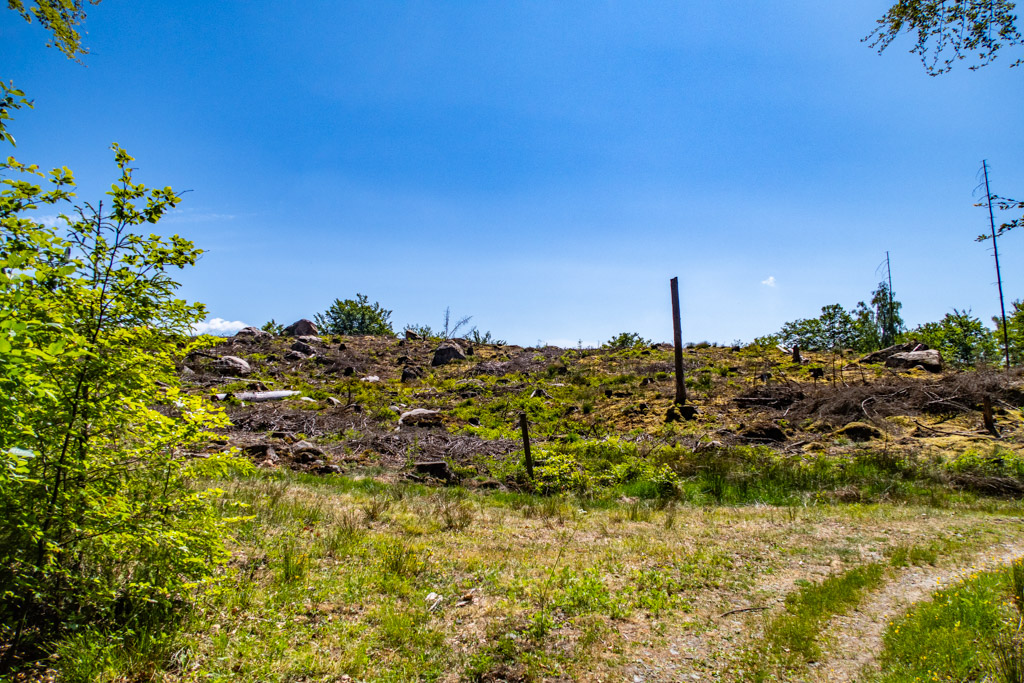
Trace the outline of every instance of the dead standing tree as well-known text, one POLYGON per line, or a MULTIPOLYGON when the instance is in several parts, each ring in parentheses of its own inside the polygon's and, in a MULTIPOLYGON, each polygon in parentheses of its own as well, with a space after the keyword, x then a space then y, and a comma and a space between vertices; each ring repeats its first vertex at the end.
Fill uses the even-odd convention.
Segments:
POLYGON ((684 370, 679 297, 678 286, 678 277, 670 279, 673 319, 674 347, 675 377, 675 397, 673 406, 668 410, 667 421, 673 421, 680 418, 691 419, 696 415, 695 407, 686 405, 686 391, 684 370))
MULTIPOLYGON (((983 160, 982 171, 984 175, 985 197, 990 220, 991 235, 1000 303, 1001 322, 1005 363, 1005 369, 1009 373, 1010 365, 1009 343, 1005 311, 1005 307, 999 259, 997 241, 997 233, 994 221, 992 202, 993 196, 990 190, 987 160, 983 160)), ((981 234, 976 241, 983 241, 989 237, 981 234)), ((998 234, 1002 234, 1006 225, 1000 227, 998 234)))

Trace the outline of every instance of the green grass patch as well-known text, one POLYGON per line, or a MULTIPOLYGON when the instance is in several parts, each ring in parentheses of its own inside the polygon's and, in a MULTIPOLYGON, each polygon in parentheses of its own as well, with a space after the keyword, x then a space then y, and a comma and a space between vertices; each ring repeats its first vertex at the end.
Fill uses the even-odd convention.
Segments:
POLYGON ((754 680, 767 680, 776 675, 785 678, 795 670, 817 660, 821 654, 819 636, 822 628, 833 616, 844 613, 858 604, 866 593, 881 583, 885 573, 885 566, 878 562, 860 566, 827 578, 819 583, 801 582, 799 589, 787 597, 784 611, 768 621, 762 639, 745 653, 744 666, 748 667, 747 674, 754 680))
POLYGON ((934 592, 930 601, 918 605, 905 615, 889 624, 883 636, 884 649, 880 658, 880 681, 941 680, 973 680, 1024 681, 1024 650, 1020 634, 1021 608, 1024 603, 1024 564, 1019 559, 1007 568, 966 574, 950 585, 934 592))

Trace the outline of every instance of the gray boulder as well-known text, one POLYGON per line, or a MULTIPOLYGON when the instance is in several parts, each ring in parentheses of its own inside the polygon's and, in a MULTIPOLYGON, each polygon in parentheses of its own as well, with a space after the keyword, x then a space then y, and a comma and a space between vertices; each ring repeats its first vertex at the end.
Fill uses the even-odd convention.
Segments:
POLYGON ((896 353, 888 357, 885 362, 886 367, 898 369, 908 369, 920 366, 930 372, 941 372, 943 367, 943 363, 941 355, 938 350, 928 350, 896 353))
POLYGON ((291 346, 291 350, 297 351, 308 356, 309 355, 313 355, 315 352, 314 348, 309 344, 304 341, 300 340, 296 340, 291 346))
POLYGON ((413 366, 408 366, 408 365, 402 368, 401 382, 406 383, 411 382, 421 378, 423 376, 423 372, 420 368, 413 366))
POLYGON ((318 456, 323 456, 323 451, 319 447, 305 440, 301 440, 291 446, 291 451, 293 454, 308 453, 318 456))
POLYGON ((301 319, 284 328, 283 333, 288 336, 305 336, 310 335, 315 336, 319 336, 319 330, 313 322, 307 319, 301 319))
POLYGON ((443 342, 435 351, 431 364, 434 367, 446 365, 457 360, 464 360, 466 356, 462 348, 457 343, 450 341, 443 342))
POLYGON ((245 376, 251 373, 251 368, 249 364, 241 358, 234 356, 223 356, 215 361, 213 365, 214 370, 220 374, 245 376))
POLYGON ((273 335, 261 329, 250 326, 240 329, 235 335, 236 338, 256 341, 271 339, 273 335))
POLYGON ((898 353, 903 353, 928 350, 927 346, 916 341, 912 341, 891 346, 871 353, 859 359, 857 362, 861 364, 866 364, 883 363, 892 356, 898 353))

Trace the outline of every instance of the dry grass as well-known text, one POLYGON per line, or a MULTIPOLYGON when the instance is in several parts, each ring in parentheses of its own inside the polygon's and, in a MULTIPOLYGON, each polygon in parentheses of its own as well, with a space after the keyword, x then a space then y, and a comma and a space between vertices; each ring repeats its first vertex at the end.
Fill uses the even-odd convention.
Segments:
POLYGON ((813 581, 884 558, 901 544, 935 541, 957 549, 988 545, 1009 532, 988 514, 887 506, 851 506, 703 508, 672 506, 637 516, 629 503, 592 508, 586 501, 502 495, 444 494, 419 486, 385 486, 370 481, 287 479, 231 482, 228 497, 248 501, 255 518, 240 530, 234 562, 222 594, 209 602, 191 626, 189 669, 164 674, 165 680, 197 680, 207 675, 249 680, 465 680, 604 680, 641 675, 646 680, 677 680, 680 673, 717 674, 737 679, 736 662, 763 622, 758 612, 723 613, 755 606, 775 610, 800 581, 813 581), (385 508, 372 518, 364 513, 368 506, 385 508))

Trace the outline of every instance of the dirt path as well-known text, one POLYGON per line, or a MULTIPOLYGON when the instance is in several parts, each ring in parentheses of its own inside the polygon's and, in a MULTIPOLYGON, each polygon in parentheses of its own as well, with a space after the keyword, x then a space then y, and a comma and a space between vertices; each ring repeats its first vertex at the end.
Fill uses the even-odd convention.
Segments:
POLYGON ((896 577, 870 596, 855 610, 848 614, 835 617, 824 631, 823 648, 825 652, 821 661, 811 666, 806 680, 835 682, 858 680, 875 670, 875 659, 882 649, 882 635, 890 620, 904 613, 912 604, 929 599, 933 591, 954 581, 967 572, 986 569, 1007 564, 1024 555, 1024 540, 1017 539, 998 544, 974 556, 968 564, 961 563, 953 567, 909 567, 898 570, 896 577))

